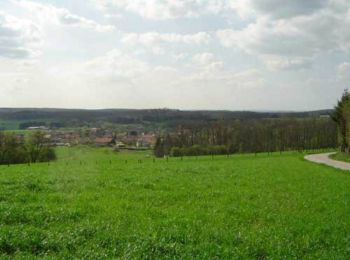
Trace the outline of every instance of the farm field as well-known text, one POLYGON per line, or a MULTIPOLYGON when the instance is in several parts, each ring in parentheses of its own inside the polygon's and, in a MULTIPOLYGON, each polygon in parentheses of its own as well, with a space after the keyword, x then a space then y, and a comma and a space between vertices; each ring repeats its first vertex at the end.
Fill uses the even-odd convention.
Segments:
POLYGON ((61 148, 57 150, 59 158, 57 162, 28 165, 0 166, 0 256, 23 258, 39 257, 56 258, 138 258, 145 259, 165 258, 206 259, 210 258, 239 259, 293 258, 322 259, 347 259, 350 253, 350 173, 305 161, 300 153, 244 155, 210 157, 155 159, 150 155, 142 152, 114 153, 109 149, 77 148, 61 148))

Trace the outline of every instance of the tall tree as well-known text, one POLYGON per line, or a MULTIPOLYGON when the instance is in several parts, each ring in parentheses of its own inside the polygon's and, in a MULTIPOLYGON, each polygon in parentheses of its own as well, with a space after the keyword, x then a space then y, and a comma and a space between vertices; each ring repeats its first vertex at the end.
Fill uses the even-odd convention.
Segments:
POLYGON ((349 137, 348 139, 349 133, 349 115, 350 111, 348 111, 350 107, 350 95, 347 89, 343 92, 341 99, 338 102, 333 114, 332 115, 332 119, 336 122, 338 129, 340 139, 341 149, 342 152, 349 152, 349 137))
POLYGON ((45 133, 40 131, 35 131, 37 132, 32 133, 27 143, 27 149, 29 156, 30 162, 32 162, 34 163, 38 161, 42 152, 42 151, 46 148, 44 147, 49 145, 49 140, 45 138, 45 133))

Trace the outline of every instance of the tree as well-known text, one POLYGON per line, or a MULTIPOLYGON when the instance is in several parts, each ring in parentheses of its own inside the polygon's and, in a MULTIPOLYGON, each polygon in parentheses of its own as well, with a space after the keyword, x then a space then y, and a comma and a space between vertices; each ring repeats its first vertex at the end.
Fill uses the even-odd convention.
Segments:
POLYGON ((333 114, 331 115, 332 119, 336 122, 338 129, 340 139, 341 147, 341 151, 344 152, 349 152, 349 129, 348 131, 349 126, 350 110, 349 112, 350 106, 350 95, 347 89, 343 92, 341 99, 338 102, 333 114))
POLYGON ((13 133, 5 133, 0 131, 0 165, 7 164, 15 164, 31 162, 41 162, 55 160, 56 156, 54 149, 50 145, 50 140, 46 138, 44 133, 40 132, 34 132, 24 143, 24 138, 13 133))
MULTIPOLYGON (((183 125, 174 132, 169 132, 163 136, 159 136, 155 149, 155 154, 161 157, 165 155, 189 155, 222 154, 239 152, 244 153, 275 152, 274 151, 296 150, 334 148, 337 144, 337 127, 335 122, 329 118, 321 118, 317 116, 308 118, 287 118, 257 119, 237 120, 225 122, 208 122, 204 124, 199 124, 195 122, 183 125), (217 146, 221 146, 220 150, 217 146)), ((346 122, 350 122, 350 100, 349 102, 349 108, 345 110, 344 117, 349 118, 346 122)), ((346 130, 350 130, 349 126, 346 130)))
POLYGON ((45 157, 43 154, 44 150, 47 153, 51 153, 50 149, 49 148, 50 142, 49 144, 49 139, 45 138, 45 133, 41 131, 37 131, 32 134, 27 142, 27 149, 29 157, 30 162, 45 161, 45 157))
POLYGON ((163 157, 165 155, 164 150, 164 143, 161 137, 157 137, 157 138, 154 149, 154 155, 157 157, 163 157))

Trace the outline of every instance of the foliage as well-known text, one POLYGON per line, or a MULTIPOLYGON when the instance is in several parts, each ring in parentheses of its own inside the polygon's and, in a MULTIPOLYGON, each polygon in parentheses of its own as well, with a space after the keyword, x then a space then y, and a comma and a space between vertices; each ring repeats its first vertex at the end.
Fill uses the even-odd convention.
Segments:
POLYGON ((234 153, 251 153, 281 151, 332 148, 337 147, 337 132, 336 125, 328 118, 306 119, 279 119, 239 120, 233 122, 197 123, 182 125, 175 131, 169 133, 164 136, 160 136, 155 146, 155 156, 160 157, 167 155, 175 155, 180 154, 195 155, 218 154, 216 150, 217 146, 226 147, 219 154, 234 153))
POLYGON ((178 125, 193 122, 198 124, 202 122, 217 121, 223 120, 228 121, 253 119, 276 118, 282 118, 286 117, 297 118, 315 118, 330 112, 330 110, 324 110, 309 112, 260 112, 238 111, 186 111, 166 109, 146 109, 142 110, 126 109, 90 110, 70 109, 36 109, 14 108, 0 108, 0 129, 7 130, 15 130, 19 128, 23 129, 30 126, 43 125, 50 127, 63 127, 67 128, 88 127, 114 127, 118 128, 122 125, 133 126, 135 127, 141 125, 149 131, 163 130, 176 128, 178 125))
POLYGON ((157 137, 154 149, 154 153, 156 157, 160 157, 164 156, 165 152, 164 154, 164 148, 163 141, 161 137, 157 137))
POLYGON ((350 112, 350 95, 348 91, 349 90, 345 90, 340 100, 338 100, 337 106, 336 106, 332 115, 332 118, 336 123, 338 127, 339 137, 340 135, 341 151, 344 152, 349 152, 349 142, 350 134, 349 136, 350 112))
POLYGON ((53 149, 50 145, 50 140, 46 138, 43 132, 37 131, 39 132, 34 132, 25 139, 25 137, 21 135, 17 135, 13 133, 8 133, 0 132, 0 164, 15 164, 31 162, 40 162, 51 161, 56 159, 55 151, 53 149))
POLYGON ((45 133, 41 131, 34 131, 30 136, 27 141, 26 145, 26 149, 28 153, 29 159, 29 161, 34 163, 36 162, 40 162, 49 161, 55 159, 55 154, 53 150, 50 146, 50 139, 45 137, 45 133))
POLYGON ((18 140, 15 135, 11 134, 5 134, 0 132, 0 164, 14 164, 26 162, 28 158, 27 153, 24 146, 18 140))
POLYGON ((207 157, 158 159, 154 163, 152 158, 143 153, 115 153, 110 150, 79 147, 58 149, 59 160, 50 164, 17 165, 0 167, 0 259, 31 259, 35 258, 58 259, 249 259, 348 259, 350 243, 348 236, 350 208, 349 175, 342 171, 304 161, 301 154, 296 153, 245 155, 207 157))

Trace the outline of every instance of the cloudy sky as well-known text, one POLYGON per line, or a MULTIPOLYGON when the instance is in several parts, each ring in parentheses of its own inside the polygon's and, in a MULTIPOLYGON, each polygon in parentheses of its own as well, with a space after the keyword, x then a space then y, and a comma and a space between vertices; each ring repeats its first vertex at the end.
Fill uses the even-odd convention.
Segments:
POLYGON ((312 110, 332 107, 343 90, 350 86, 350 0, 30 0, 0 0, 0 107, 55 107, 78 108, 165 108, 198 109, 263 110, 312 110))

